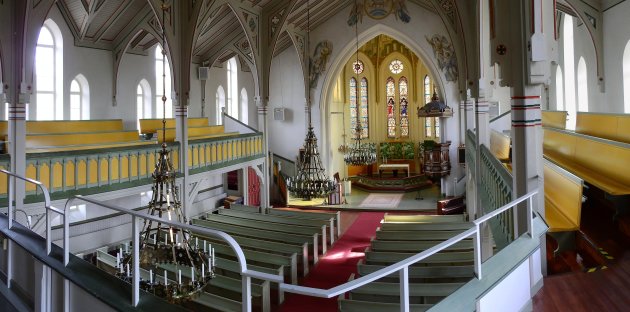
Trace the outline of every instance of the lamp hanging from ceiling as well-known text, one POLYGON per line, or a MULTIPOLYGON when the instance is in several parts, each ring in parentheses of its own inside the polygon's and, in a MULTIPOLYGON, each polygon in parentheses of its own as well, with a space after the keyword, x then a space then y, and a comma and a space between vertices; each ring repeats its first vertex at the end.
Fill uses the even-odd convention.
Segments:
MULTIPOLYGON (((318 198, 325 197, 334 191, 336 183, 327 176, 323 167, 318 150, 317 141, 312 125, 311 110, 310 85, 307 90, 306 110, 308 121, 308 128, 302 152, 300 150, 300 156, 298 160, 298 171, 296 176, 290 177, 287 181, 287 187, 289 191, 293 196, 307 200, 314 198, 318 198)), ((306 45, 307 56, 310 46, 310 1, 307 1, 307 47, 306 45)), ((310 66, 308 66, 308 77, 310 77, 310 66)))
MULTIPOLYGON (((377 158, 376 151, 376 145, 372 143, 366 143, 362 142, 363 134, 362 121, 357 120, 353 139, 354 143, 347 148, 344 157, 344 162, 348 165, 353 165, 357 166, 362 165, 370 165, 376 162, 377 158)), ((359 75, 363 70, 363 65, 359 59, 359 48, 358 27, 358 23, 355 23, 356 49, 356 59, 353 65, 353 72, 355 73, 357 83, 359 80, 359 75)), ((359 97, 355 95, 355 102, 359 97)), ((355 8, 357 5, 357 1, 355 0, 355 8)), ((354 91, 358 93, 356 87, 354 91)))
MULTIPOLYGON (((214 275, 214 253, 212 247, 203 240, 203 248, 196 239, 193 247, 191 233, 186 230, 146 219, 140 235, 139 256, 139 264, 141 269, 148 273, 148 278, 141 279, 140 287, 144 290, 174 303, 187 301, 196 295, 200 293, 214 275)), ((152 177, 153 178, 152 197, 148 205, 148 214, 169 220, 184 223, 188 222, 183 214, 179 194, 179 189, 175 182, 176 173, 170 158, 165 140, 166 122, 166 88, 165 61, 162 65, 163 94, 162 101, 164 115, 162 122, 162 144, 152 177)), ((131 283, 132 277, 129 267, 132 263, 132 255, 121 251, 116 263, 119 267, 118 277, 131 283)), ((171 8, 162 1, 162 57, 166 60, 165 19, 165 13, 171 8)))

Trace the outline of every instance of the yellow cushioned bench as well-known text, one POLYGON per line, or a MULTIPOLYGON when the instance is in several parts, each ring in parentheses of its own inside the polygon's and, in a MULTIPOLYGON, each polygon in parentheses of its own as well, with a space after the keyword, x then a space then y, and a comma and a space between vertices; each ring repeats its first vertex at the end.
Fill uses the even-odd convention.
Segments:
MULTIPOLYGON (((82 132, 104 132, 123 131, 124 129, 122 119, 108 119, 104 120, 60 120, 38 121, 26 121, 26 134, 42 134, 59 133, 82 132)), ((0 121, 0 135, 8 135, 8 121, 0 121)))
MULTIPOLYGON (((208 138, 227 136, 238 135, 238 132, 232 132, 224 133, 224 126, 220 125, 220 126, 191 127, 188 128, 188 136, 189 140, 196 140, 208 138)), ((166 130, 166 142, 172 142, 176 140, 176 129, 172 128, 166 130)), ((163 142, 163 134, 160 129, 157 133, 159 142, 163 142)))
POLYGON ((542 111, 542 126, 545 127, 555 128, 562 129, 566 129, 566 123, 568 115, 568 111, 542 111))
POLYGON ((591 184, 611 195, 630 195, 630 176, 628 169, 630 165, 630 144, 622 143, 593 137, 569 131, 549 128, 544 128, 543 152, 545 157, 591 184))
POLYGON ((545 219, 549 227, 549 232, 578 231, 580 226, 583 184, 583 180, 552 163, 545 160, 544 167, 545 214, 545 219))
MULTIPOLYGON (((140 119, 140 133, 155 133, 162 129, 162 119, 140 119)), ((201 127, 210 125, 207 117, 200 117, 198 118, 188 118, 188 127, 201 127)), ((166 128, 176 128, 176 123, 175 119, 171 118, 166 118, 166 128)))
POLYGON ((111 147, 130 146, 150 144, 155 144, 155 141, 140 141, 136 130, 129 131, 92 132, 74 133, 31 134, 26 134, 26 148, 27 152, 38 152, 61 151, 91 149, 111 147))
POLYGON ((615 114, 578 112, 577 115, 576 128, 576 132, 592 136, 626 143, 630 143, 630 114, 615 114))
POLYGON ((490 150, 497 159, 502 162, 510 162, 510 152, 511 138, 508 136, 495 130, 491 130, 490 141, 490 150))

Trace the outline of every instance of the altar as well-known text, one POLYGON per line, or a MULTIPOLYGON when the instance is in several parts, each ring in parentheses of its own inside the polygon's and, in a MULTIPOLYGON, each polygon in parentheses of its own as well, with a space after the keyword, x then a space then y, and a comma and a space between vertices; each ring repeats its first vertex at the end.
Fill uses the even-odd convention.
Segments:
POLYGON ((382 164, 378 165, 379 177, 381 177, 383 171, 390 170, 393 172, 393 177, 397 177, 398 170, 405 170, 407 174, 407 177, 410 177, 410 165, 408 164, 382 164))

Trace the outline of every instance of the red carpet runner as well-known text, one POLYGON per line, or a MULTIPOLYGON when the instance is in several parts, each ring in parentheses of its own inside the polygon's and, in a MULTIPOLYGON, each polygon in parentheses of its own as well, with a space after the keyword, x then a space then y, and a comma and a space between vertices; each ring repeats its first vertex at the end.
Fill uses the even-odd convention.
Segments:
MULTIPOLYGON (((346 282, 352 273, 356 273, 356 266, 358 261, 363 258, 365 248, 369 246, 371 237, 373 237, 377 228, 384 216, 384 213, 376 212, 362 212, 350 227, 319 262, 316 267, 312 269, 307 277, 302 281, 301 285, 325 289, 328 289, 346 282)), ((315 311, 320 312, 337 311, 337 298, 326 299, 292 294, 287 294, 286 299, 280 310, 284 312, 300 312, 315 311)))

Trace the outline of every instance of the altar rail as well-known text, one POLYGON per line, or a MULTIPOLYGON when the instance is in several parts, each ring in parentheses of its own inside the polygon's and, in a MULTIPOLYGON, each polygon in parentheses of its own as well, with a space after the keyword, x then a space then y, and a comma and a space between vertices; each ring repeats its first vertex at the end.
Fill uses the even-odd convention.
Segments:
MULTIPOLYGON (((154 169, 160 146, 156 145, 96 149, 92 150, 37 153, 26 153, 26 177, 42 182, 49 190, 53 199, 67 198, 78 193, 85 195, 118 190, 151 183, 151 175, 154 169)), ((187 163, 191 174, 199 173, 252 160, 263 156, 261 133, 254 133, 222 138, 211 138, 189 142, 187 163)), ((42 201, 42 193, 33 185, 26 185, 26 197, 25 202, 29 203, 42 201)), ((174 169, 179 173, 179 142, 168 143, 174 169)), ((0 155, 0 169, 10 169, 10 155, 0 155)), ((0 198, 6 198, 7 192, 7 186, 6 181, 0 181, 0 198)))

